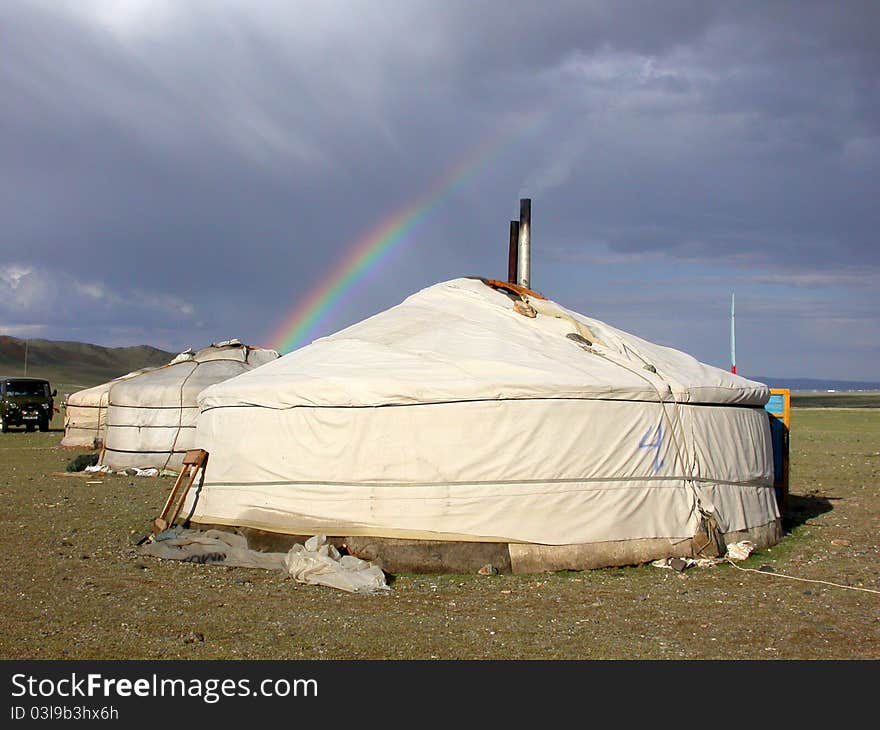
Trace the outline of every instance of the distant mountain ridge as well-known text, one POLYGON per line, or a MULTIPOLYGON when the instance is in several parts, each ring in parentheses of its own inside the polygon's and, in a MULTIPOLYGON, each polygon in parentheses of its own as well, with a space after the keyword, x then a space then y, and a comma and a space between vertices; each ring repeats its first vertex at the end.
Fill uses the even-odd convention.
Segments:
POLYGON ((772 388, 787 388, 794 391, 826 391, 830 390, 841 391, 880 391, 880 381, 851 381, 827 379, 793 378, 789 379, 774 377, 743 375, 749 379, 764 383, 772 388))
MULTIPOLYGON (((166 351, 147 345, 114 348, 80 342, 28 339, 27 344, 27 376, 41 377, 70 386, 89 387, 141 368, 167 364, 178 353, 166 351)), ((827 379, 794 378, 790 379, 776 377, 744 375, 750 379, 764 383, 773 388, 788 388, 794 391, 880 391, 880 381, 851 381, 827 379)), ((25 340, 0 334, 0 375, 24 375, 25 340)))
POLYGON ((69 386, 89 387, 112 379, 137 369, 166 364, 177 354, 146 345, 123 347, 107 347, 86 343, 32 339, 24 340, 0 334, 0 375, 25 375, 25 349, 27 345, 27 376, 45 378, 54 383, 62 383, 69 386))

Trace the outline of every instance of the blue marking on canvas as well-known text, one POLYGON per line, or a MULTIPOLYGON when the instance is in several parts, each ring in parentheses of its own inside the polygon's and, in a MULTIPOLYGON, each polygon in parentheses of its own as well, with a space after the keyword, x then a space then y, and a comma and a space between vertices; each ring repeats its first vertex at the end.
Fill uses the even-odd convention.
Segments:
POLYGON ((650 448, 655 450, 653 462, 653 472, 657 473, 664 464, 664 460, 661 456, 661 449, 663 442, 663 434, 662 423, 654 429, 650 428, 646 431, 639 443, 639 448, 650 448))

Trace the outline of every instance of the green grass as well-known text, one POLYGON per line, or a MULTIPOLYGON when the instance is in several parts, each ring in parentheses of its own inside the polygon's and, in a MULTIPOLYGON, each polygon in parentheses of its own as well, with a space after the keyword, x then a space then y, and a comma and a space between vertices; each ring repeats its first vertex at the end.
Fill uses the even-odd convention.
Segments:
POLYGON ((773 569, 776 573, 742 572, 726 565, 677 573, 649 566, 533 575, 397 575, 387 596, 357 596, 321 587, 299 585, 278 573, 141 558, 130 544, 131 535, 143 532, 160 510, 173 480, 103 476, 93 479, 56 477, 75 453, 58 448, 61 433, 11 433, 0 436, 0 532, 4 537, 0 560, 0 658, 387 659, 880 659, 880 595, 786 578, 782 574, 880 591, 880 410, 794 409, 792 414, 791 511, 785 518, 788 533, 780 544, 750 557, 744 567, 773 569), (191 632, 204 634, 204 641, 185 642, 191 632))
POLYGON ((792 408, 880 408, 880 393, 874 392, 852 392, 830 393, 794 392, 791 396, 792 408))

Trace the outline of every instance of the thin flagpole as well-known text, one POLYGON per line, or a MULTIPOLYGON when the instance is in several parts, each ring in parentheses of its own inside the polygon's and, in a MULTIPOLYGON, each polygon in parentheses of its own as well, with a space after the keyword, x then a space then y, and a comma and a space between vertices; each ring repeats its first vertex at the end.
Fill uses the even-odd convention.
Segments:
POLYGON ((735 375, 737 371, 736 366, 736 353, 735 330, 735 293, 732 293, 731 302, 730 344, 731 352, 731 372, 735 375))

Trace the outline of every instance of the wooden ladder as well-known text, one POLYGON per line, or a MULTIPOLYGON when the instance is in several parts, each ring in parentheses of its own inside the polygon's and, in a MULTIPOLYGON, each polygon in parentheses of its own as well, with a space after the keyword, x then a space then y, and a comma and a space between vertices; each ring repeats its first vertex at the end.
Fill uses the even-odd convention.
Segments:
POLYGON ((160 515, 152 523, 152 533, 157 534, 171 527, 177 519, 184 503, 187 493, 194 482, 200 470, 204 471, 208 458, 208 452, 202 449, 194 449, 185 452, 182 468, 160 515))

